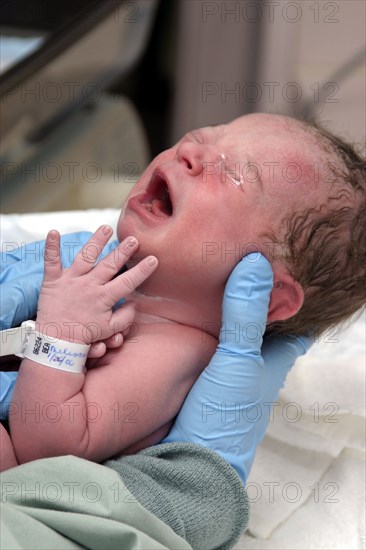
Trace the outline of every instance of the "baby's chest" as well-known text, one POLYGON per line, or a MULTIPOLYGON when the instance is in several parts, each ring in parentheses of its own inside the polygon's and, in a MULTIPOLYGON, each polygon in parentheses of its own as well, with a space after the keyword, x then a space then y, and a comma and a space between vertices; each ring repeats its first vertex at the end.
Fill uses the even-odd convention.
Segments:
POLYGON ((189 330, 182 327, 165 324, 153 323, 155 324, 142 324, 136 325, 125 340, 120 348, 108 350, 102 358, 96 360, 92 367, 113 366, 123 373, 133 376, 138 373, 144 372, 157 377, 166 376, 167 369, 171 374, 175 373, 177 380, 189 377, 196 377, 207 364, 207 348, 201 345, 200 339, 189 330))

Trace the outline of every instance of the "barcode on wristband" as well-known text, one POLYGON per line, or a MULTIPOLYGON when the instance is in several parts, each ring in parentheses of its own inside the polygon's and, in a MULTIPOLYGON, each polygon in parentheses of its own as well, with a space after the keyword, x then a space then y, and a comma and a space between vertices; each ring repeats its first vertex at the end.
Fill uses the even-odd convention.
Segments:
POLYGON ((44 365, 69 372, 81 373, 85 371, 85 364, 89 351, 90 345, 77 344, 49 337, 45 335, 33 331, 28 333, 23 356, 33 360, 44 365))
POLYGON ((33 349, 33 353, 36 355, 38 355, 41 347, 42 342, 42 338, 37 336, 35 340, 34 348, 33 349))

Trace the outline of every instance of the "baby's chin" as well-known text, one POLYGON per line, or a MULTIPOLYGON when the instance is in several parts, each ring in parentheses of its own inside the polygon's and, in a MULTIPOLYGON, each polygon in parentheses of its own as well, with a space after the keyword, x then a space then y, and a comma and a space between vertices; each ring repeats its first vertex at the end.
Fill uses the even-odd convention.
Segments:
POLYGON ((149 244, 149 236, 141 233, 141 231, 136 229, 135 224, 132 223, 132 220, 129 220, 127 215, 127 217, 120 218, 117 227, 117 237, 119 242, 121 242, 129 236, 133 236, 137 239, 139 243, 139 247, 134 255, 130 260, 131 264, 127 267, 131 267, 137 263, 145 257, 153 253, 150 249, 149 244))
POLYGON ((125 217, 126 219, 125 213, 127 202, 126 200, 126 203, 122 206, 121 210, 117 224, 117 235, 118 239, 120 242, 127 236, 125 233, 125 217))
POLYGON ((135 225, 128 215, 126 215, 124 209, 122 209, 118 222, 117 227, 117 237, 120 242, 129 236, 133 236, 138 238, 138 236, 135 225))
POLYGON ((117 230, 117 237, 119 242, 123 242, 121 241, 128 236, 126 232, 125 231, 124 227, 118 221, 117 230))

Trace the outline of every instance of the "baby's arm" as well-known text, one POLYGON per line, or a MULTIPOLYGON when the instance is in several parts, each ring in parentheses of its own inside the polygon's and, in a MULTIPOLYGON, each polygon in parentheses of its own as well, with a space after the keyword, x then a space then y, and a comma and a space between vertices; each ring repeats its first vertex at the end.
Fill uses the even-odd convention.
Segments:
POLYGON ((17 459, 16 458, 11 440, 4 426, 0 422, 0 472, 9 469, 18 465, 17 459))
MULTIPOLYGON (((94 266, 98 254, 111 236, 110 227, 106 233, 100 228, 79 254, 69 270, 62 270, 59 254, 59 235, 54 231, 47 236, 45 263, 45 273, 38 305, 37 330, 41 333, 53 326, 57 328, 57 337, 65 341, 72 341, 83 344, 109 337, 131 321, 134 307, 125 306, 113 312, 112 307, 120 298, 125 297, 145 280, 155 269, 157 262, 153 265, 150 258, 146 258, 126 273, 113 278, 130 256, 137 250, 138 242, 131 247, 132 239, 127 239, 111 254, 94 266), (98 333, 89 331, 91 320, 98 329, 98 333), (70 338, 70 326, 74 328, 70 338)), ((42 457, 70 453, 83 456, 88 445, 90 417, 82 390, 86 377, 84 373, 67 372, 36 363, 33 359, 24 359, 19 370, 19 375, 13 397, 10 418, 11 435, 17 459, 20 463, 42 457)))
MULTIPOLYGON (((62 393, 58 396, 56 392, 64 391, 64 385, 58 381, 61 376, 78 376, 33 364, 34 368, 48 370, 49 393, 41 388, 43 399, 25 396, 26 401, 21 405, 20 394, 15 393, 13 407, 23 405, 24 433, 16 432, 22 438, 15 447, 20 462, 48 456, 71 454, 99 462, 124 451, 130 453, 158 442, 168 433, 171 420, 175 417, 192 385, 214 352, 216 340, 203 341, 201 331, 187 327, 182 335, 182 328, 168 324, 152 324, 144 327, 138 334, 138 342, 133 338, 127 338, 122 348, 108 353, 100 365, 88 371, 81 389, 66 401, 62 393)), ((27 379, 32 384, 36 374, 31 368, 23 371, 24 390, 28 388, 27 379)), ((30 395, 37 391, 35 385, 30 395)))

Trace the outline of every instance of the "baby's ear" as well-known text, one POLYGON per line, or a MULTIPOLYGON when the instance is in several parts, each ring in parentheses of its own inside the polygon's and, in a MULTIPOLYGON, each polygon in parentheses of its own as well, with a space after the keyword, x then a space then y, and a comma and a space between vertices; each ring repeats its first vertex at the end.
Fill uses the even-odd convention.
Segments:
POLYGON ((289 274, 282 274, 277 277, 275 273, 274 281, 275 280, 270 299, 268 318, 268 321, 276 321, 285 320, 295 315, 301 309, 304 299, 304 292, 301 285, 289 274))

